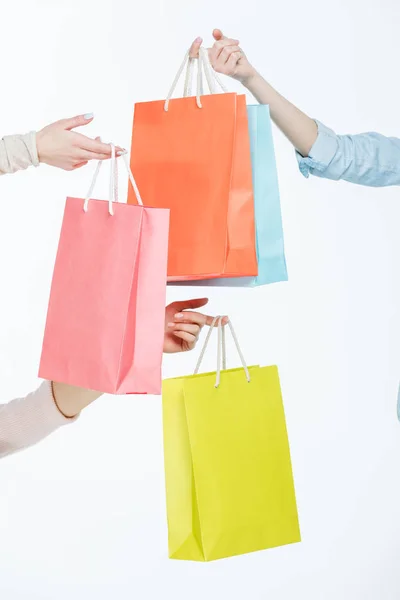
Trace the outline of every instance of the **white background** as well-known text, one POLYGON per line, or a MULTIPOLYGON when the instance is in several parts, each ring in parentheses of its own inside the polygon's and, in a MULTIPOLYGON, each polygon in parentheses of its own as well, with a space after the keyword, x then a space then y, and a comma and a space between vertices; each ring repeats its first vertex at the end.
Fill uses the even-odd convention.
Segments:
MULTIPOLYGON (((400 597, 400 426, 396 418, 396 399, 400 368, 399 189, 376 190, 300 177, 290 145, 275 131, 290 283, 253 290, 209 290, 211 313, 229 313, 236 326, 249 363, 279 364, 289 431, 303 540, 301 544, 210 564, 193 564, 167 560, 160 398, 104 397, 84 413, 77 424, 64 429, 33 449, 2 461, 0 468, 0 597, 6 600, 184 599, 365 600, 394 600, 400 597)), ((39 0, 1 2, 1 135, 36 129, 56 119, 92 111, 97 115, 87 133, 129 147, 134 101, 164 98, 191 38, 202 34, 209 44, 213 26, 241 39, 242 46, 271 83, 300 107, 342 133, 376 130, 389 135, 400 135, 399 106, 400 4, 395 0, 367 4, 361 0, 336 0, 333 4, 314 0, 269 2, 216 0, 80 1, 39 0)), ((0 338, 1 400, 5 401, 35 388, 49 288, 65 197, 85 194, 93 165, 71 175, 44 167, 0 180, 1 334, 0 338)), ((194 367, 196 353, 165 360, 165 375, 187 374, 194 367)), ((185 298, 196 290, 169 290, 169 299, 185 298)))

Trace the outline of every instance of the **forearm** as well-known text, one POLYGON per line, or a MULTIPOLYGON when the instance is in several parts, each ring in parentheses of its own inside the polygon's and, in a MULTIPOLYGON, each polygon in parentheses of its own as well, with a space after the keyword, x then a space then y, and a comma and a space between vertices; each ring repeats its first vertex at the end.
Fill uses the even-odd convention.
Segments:
POLYGON ((0 175, 15 173, 16 171, 23 170, 31 166, 39 166, 39 161, 36 143, 36 134, 33 132, 23 135, 18 135, 6 136, 0 140, 0 175))
POLYGON ((310 174, 332 180, 343 180, 362 185, 377 187, 400 185, 400 140, 396 138, 389 138, 374 132, 352 135, 338 135, 330 129, 310 118, 283 97, 255 71, 244 84, 260 103, 269 105, 271 118, 296 149, 301 172, 306 176, 310 174))
POLYGON ((246 86, 260 104, 268 104, 270 109, 271 118, 277 126, 293 145, 302 156, 308 156, 311 149, 317 138, 317 126, 314 120, 309 117, 277 92, 259 73, 254 72, 254 74, 242 83, 246 86))
POLYGON ((75 420, 65 418, 57 408, 53 396, 50 382, 44 381, 38 389, 24 397, 18 398, 6 404, 0 406, 0 458, 36 444, 60 427, 75 420))
POLYGON ((86 407, 101 395, 97 392, 89 391, 63 384, 44 381, 38 389, 24 397, 16 399, 6 404, 0 404, 0 458, 27 448, 39 442, 64 425, 74 422, 82 409, 86 407))

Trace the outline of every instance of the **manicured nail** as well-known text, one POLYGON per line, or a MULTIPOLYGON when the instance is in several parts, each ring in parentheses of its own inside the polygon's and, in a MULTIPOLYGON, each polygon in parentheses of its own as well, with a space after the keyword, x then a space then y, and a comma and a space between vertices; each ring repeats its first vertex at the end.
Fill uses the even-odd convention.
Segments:
POLYGON ((197 37, 195 40, 195 43, 202 43, 202 41, 203 41, 201 37, 197 37))
POLYGON ((117 156, 121 156, 127 154, 127 152, 124 148, 123 150, 117 152, 117 156))
POLYGON ((179 319, 178 320, 183 318, 183 314, 181 313, 177 313, 179 314, 175 314, 175 319, 179 319))
POLYGON ((94 118, 94 113, 88 113, 84 115, 84 119, 86 120, 90 120, 94 118))

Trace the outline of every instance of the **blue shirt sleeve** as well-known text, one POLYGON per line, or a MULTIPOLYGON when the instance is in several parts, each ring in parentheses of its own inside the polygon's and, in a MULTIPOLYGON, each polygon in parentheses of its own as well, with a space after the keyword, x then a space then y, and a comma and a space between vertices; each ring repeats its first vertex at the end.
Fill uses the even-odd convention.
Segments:
POLYGON ((377 187, 400 185, 400 138, 389 138, 377 133, 366 133, 354 135, 338 135, 320 122, 316 121, 318 128, 318 137, 311 150, 308 157, 303 157, 298 153, 296 153, 301 173, 306 177, 312 175, 333 180, 342 180, 366 186, 377 187))

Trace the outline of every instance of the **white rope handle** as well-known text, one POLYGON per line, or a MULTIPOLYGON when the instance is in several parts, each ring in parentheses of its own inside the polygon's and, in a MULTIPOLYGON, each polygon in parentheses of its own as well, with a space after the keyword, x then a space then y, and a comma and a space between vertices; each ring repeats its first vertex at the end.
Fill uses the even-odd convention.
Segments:
MULTIPOLYGON (((114 210, 113 206, 114 202, 118 202, 118 173, 117 158, 114 144, 111 144, 111 150, 110 179, 109 186, 109 213, 112 217, 114 214, 114 210)), ((143 202, 137 185, 132 173, 127 156, 126 152, 120 156, 122 156, 124 164, 128 173, 129 179, 134 191, 138 205, 143 206, 143 202)), ((98 161, 90 187, 85 197, 83 209, 87 213, 89 202, 92 197, 93 191, 98 178, 101 167, 103 161, 98 161)))
MULTIPOLYGON (((227 368, 226 348, 226 328, 222 327, 221 337, 222 347, 222 370, 226 370, 227 368)), ((222 321, 221 324, 222 326, 222 321)))
POLYGON ((121 155, 127 171, 129 179, 130 182, 134 191, 138 205, 143 206, 143 202, 136 182, 132 173, 126 151, 125 153, 121 155))
POLYGON ((186 66, 186 71, 184 87, 184 93, 183 97, 187 97, 191 95, 191 91, 193 72, 194 61, 197 61, 198 70, 197 71, 197 81, 196 102, 198 107, 202 109, 201 97, 204 93, 203 82, 203 71, 206 78, 210 94, 217 93, 215 83, 219 85, 223 93, 227 93, 228 90, 219 77, 211 65, 207 49, 201 47, 199 50, 199 55, 198 59, 191 58, 188 50, 186 53, 184 59, 178 71, 172 84, 164 104, 164 110, 168 112, 170 101, 173 95, 183 72, 186 66))
MULTIPOLYGON (((220 384, 221 376, 221 358, 222 360, 222 370, 226 370, 226 347, 225 326, 222 325, 223 316, 216 316, 213 320, 211 324, 198 360, 194 371, 194 375, 198 374, 199 370, 209 343, 210 338, 217 322, 218 322, 218 335, 216 379, 215 387, 218 388, 220 384)), ((238 339, 232 325, 231 321, 227 321, 244 370, 245 372, 246 378, 249 383, 251 382, 249 371, 247 366, 239 344, 238 339)))
MULTIPOLYGON (((188 88, 190 84, 191 71, 192 67, 191 62, 191 58, 188 51, 187 51, 184 59, 178 71, 172 84, 164 104, 164 110, 168 113, 169 105, 170 101, 174 93, 180 78, 186 66, 187 68, 186 74, 186 78, 187 84, 185 83, 184 93, 188 88)), ((202 88, 201 74, 199 71, 197 81, 197 85, 196 102, 198 107, 202 109, 201 99, 200 99, 202 88)))
MULTIPOLYGON (((197 58, 190 58, 190 69, 188 65, 188 67, 184 90, 184 97, 187 97, 191 95, 192 84, 193 78, 193 69, 195 62, 197 65, 197 80, 200 76, 200 83, 198 83, 199 88, 200 92, 200 96, 204 96, 203 71, 205 75, 206 73, 205 67, 203 65, 203 61, 201 57, 197 58)), ((210 94, 215 94, 216 92, 213 81, 212 76, 206 77, 207 84, 210 94)))
MULTIPOLYGON (((109 215, 114 216, 113 203, 118 201, 118 187, 117 164, 115 149, 114 144, 110 144, 111 148, 110 173, 109 194, 109 215)), ((83 210, 86 212, 88 211, 89 202, 92 197, 93 192, 101 169, 102 161, 99 161, 96 167, 91 184, 87 193, 84 200, 83 210)))
POLYGON ((111 171, 109 193, 109 214, 114 217, 114 212, 113 203, 118 201, 118 175, 116 155, 115 148, 114 144, 111 144, 111 171))
POLYGON ((195 375, 198 374, 199 370, 205 354, 211 336, 216 323, 221 317, 219 316, 215 316, 210 326, 205 340, 195 368, 194 373, 195 375))
POLYGON ((195 59, 190 57, 189 58, 187 64, 186 74, 185 79, 183 97, 187 97, 191 96, 192 85, 193 69, 195 63, 195 59))
POLYGON ((202 60, 201 61, 204 72, 211 95, 217 93, 214 83, 218 84, 221 89, 223 93, 228 93, 228 88, 224 85, 219 76, 212 66, 209 57, 208 50, 202 47, 199 50, 199 57, 201 56, 202 60))
POLYGON ((92 196, 97 179, 102 165, 102 161, 98 161, 92 180, 91 184, 87 193, 85 197, 84 204, 83 208, 86 213, 88 209, 88 204, 90 199, 92 196))
POLYGON ((198 83, 200 93, 200 97, 204 95, 203 80, 203 75, 205 76, 209 93, 212 95, 218 93, 218 90, 216 84, 220 87, 223 93, 228 93, 228 89, 224 85, 218 76, 218 75, 212 66, 209 59, 208 52, 205 48, 200 48, 199 53, 199 58, 189 58, 186 74, 184 90, 184 97, 187 97, 191 95, 193 76, 193 70, 194 64, 196 61, 198 72, 200 68, 200 83, 198 83))
POLYGON ((244 369, 247 380, 249 384, 251 380, 250 378, 250 374, 243 354, 241 350, 239 342, 231 321, 228 321, 228 325, 235 344, 243 369, 244 369))

